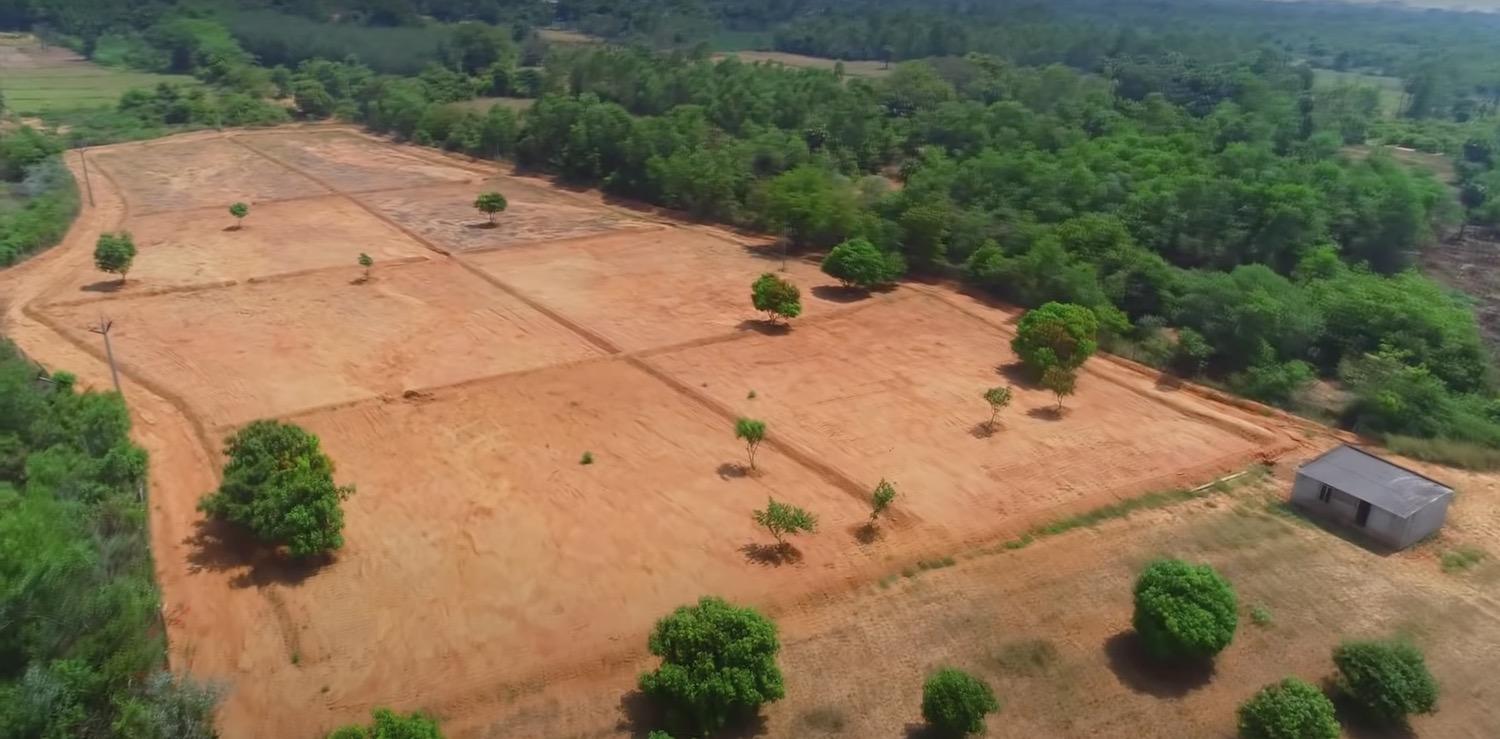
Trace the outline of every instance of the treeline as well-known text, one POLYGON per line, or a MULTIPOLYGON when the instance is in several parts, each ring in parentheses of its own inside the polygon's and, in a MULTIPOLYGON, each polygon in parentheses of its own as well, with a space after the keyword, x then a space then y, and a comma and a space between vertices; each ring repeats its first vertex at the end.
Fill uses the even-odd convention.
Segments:
POLYGON ((546 95, 520 120, 503 107, 479 114, 447 103, 493 83, 488 78, 431 72, 417 79, 382 78, 356 66, 319 61, 291 74, 290 87, 329 94, 318 115, 335 108, 379 131, 480 156, 507 156, 535 168, 705 217, 783 233, 796 244, 821 249, 858 236, 926 270, 960 269, 976 282, 1023 306, 1060 299, 1095 309, 1117 349, 1187 374, 1218 378, 1243 394, 1287 403, 1318 376, 1342 379, 1353 393, 1347 423, 1365 430, 1500 443, 1500 406, 1494 402, 1491 366, 1467 303, 1409 270, 1413 254, 1460 214, 1442 185, 1380 155, 1352 160, 1339 149, 1371 112, 1311 88, 1306 71, 1269 52, 1229 66, 1160 59, 1136 74, 1139 100, 1114 93, 1121 83, 1061 67, 1025 68, 982 56, 901 65, 882 81, 842 80, 832 73, 605 48, 553 52, 540 82, 546 95), (883 174, 900 170, 899 188, 883 174))
POLYGON ((27 255, 56 244, 66 233, 79 207, 78 194, 71 175, 60 161, 62 141, 25 126, 0 133, 0 267, 10 266, 27 255))
POLYGON ((211 723, 216 691, 165 672, 164 636, 147 537, 147 511, 139 493, 146 477, 147 457, 128 437, 129 417, 118 394, 74 391, 72 376, 61 372, 47 376, 0 339, 0 583, 0 714, 0 737, 163 737, 205 739, 214 736, 211 723))

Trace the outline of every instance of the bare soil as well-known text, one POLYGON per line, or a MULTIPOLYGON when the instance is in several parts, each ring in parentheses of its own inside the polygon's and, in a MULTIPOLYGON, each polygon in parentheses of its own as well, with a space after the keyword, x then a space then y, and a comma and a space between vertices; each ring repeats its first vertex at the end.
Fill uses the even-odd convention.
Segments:
POLYGON ((1482 334, 1493 354, 1500 355, 1500 234, 1486 232, 1483 228, 1469 228, 1465 237, 1452 237, 1429 245, 1422 250, 1419 257, 1422 271, 1429 276, 1471 297, 1475 302, 1475 311, 1482 334))
POLYGON ((332 188, 342 192, 358 192, 404 188, 455 182, 476 183, 483 176, 454 162, 434 161, 430 155, 424 156, 415 149, 372 140, 346 132, 313 132, 298 136, 279 134, 242 136, 235 139, 253 150, 294 167, 332 188))
MULTIPOLYGON (((789 328, 768 326, 748 305, 748 281, 781 265, 761 240, 643 215, 505 171, 338 130, 295 128, 262 134, 199 134, 92 151, 110 170, 63 245, 0 275, 4 333, 42 363, 75 371, 88 387, 110 382, 92 322, 108 317, 137 436, 152 454, 152 541, 174 665, 229 686, 219 720, 224 737, 315 737, 380 705, 435 710, 452 736, 608 736, 645 734, 630 688, 653 619, 709 592, 767 608, 783 624, 789 699, 766 713, 766 736, 893 735, 915 722, 915 684, 938 660, 979 665, 990 649, 1027 664, 1039 638, 1053 644, 1059 677, 999 684, 1013 704, 991 730, 1177 736, 1227 733, 1233 704, 1273 671, 1313 669, 1337 633, 1447 615, 1481 636, 1492 633, 1482 597, 1434 610, 1398 610, 1400 603, 1447 603, 1451 583, 1495 582, 1434 575, 1436 553, 1372 560, 1329 536, 1275 520, 1222 549, 1204 527, 1228 513, 1213 500, 1003 555, 969 556, 1036 525, 1148 490, 1195 485, 1258 460, 1308 453, 1331 442, 1310 425, 1103 357, 1093 360, 1064 411, 1015 373, 1007 345, 1017 313, 932 285, 907 285, 871 295, 841 291, 801 260, 787 264, 808 308, 789 328), (195 502, 217 483, 219 436, 251 418, 288 417, 316 432, 356 493, 348 505, 347 547, 322 567, 293 566, 197 514, 195 502), (1287 613, 1288 634, 1268 641, 1244 636, 1209 687, 1159 695, 1110 675, 1132 568, 1165 547, 1221 562, 1246 592, 1287 613), (135 230, 144 246, 124 290, 86 290, 88 254, 101 230, 135 230), (322 143, 343 136, 400 187, 411 156, 430 172, 459 171, 482 181, 367 190, 322 143), (820 516, 819 532, 778 550, 749 518, 771 496, 805 506, 820 516), (730 430, 739 413, 765 418, 772 431, 752 472, 730 430), (894 517, 873 532, 863 528, 869 489, 883 476, 902 490, 894 517), (479 187, 500 189, 513 202, 497 229, 474 229, 470 202, 479 187), (983 388, 1012 383, 1018 398, 994 434, 984 431, 983 388), (255 202, 246 230, 226 233, 225 203, 255 202), (365 250, 381 261, 363 283, 351 256, 365 250), (953 555, 958 567, 917 575, 921 569, 953 555)), ((1431 626, 1436 664, 1461 681, 1484 647, 1461 651, 1441 639, 1448 626, 1431 626)), ((1456 692, 1453 713, 1489 729, 1494 716, 1456 692)), ((1463 495, 1464 521, 1488 497, 1463 495)), ((1472 536, 1482 546, 1498 537, 1490 523, 1472 536)))

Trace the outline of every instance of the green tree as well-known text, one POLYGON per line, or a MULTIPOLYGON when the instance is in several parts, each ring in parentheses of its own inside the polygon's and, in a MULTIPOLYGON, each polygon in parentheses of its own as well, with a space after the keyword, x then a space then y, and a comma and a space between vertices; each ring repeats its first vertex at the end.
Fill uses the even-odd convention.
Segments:
POLYGON ((1243 739, 1336 739, 1341 735, 1332 702, 1317 688, 1297 678, 1287 678, 1279 682, 1266 686, 1238 708, 1239 736, 1243 739))
POLYGON ((730 721, 754 715, 761 705, 784 697, 783 676, 775 661, 780 648, 775 624, 753 609, 733 606, 718 598, 702 597, 695 606, 682 606, 656 624, 647 642, 650 652, 663 660, 658 668, 639 677, 640 690, 663 706, 674 731, 709 733, 724 728, 730 721))
POLYGON ((120 281, 123 285, 136 253, 136 249, 131 236, 127 231, 116 233, 103 233, 98 237, 94 254, 94 261, 96 268, 104 272, 120 275, 120 281))
POLYGON ((1040 382, 1042 387, 1054 393, 1057 401, 1057 408, 1059 412, 1063 407, 1063 399, 1074 394, 1076 387, 1077 373, 1055 365, 1049 367, 1043 372, 1040 382))
POLYGON ((988 389, 984 392, 983 397, 990 407, 992 412, 986 426, 992 432, 996 426, 998 414, 1012 402, 1013 397, 1012 388, 1005 386, 996 386, 988 389))
POLYGON ((766 528, 776 540, 779 547, 786 547, 785 535, 816 532, 817 520, 815 515, 797 506, 777 502, 772 498, 768 498, 767 508, 753 511, 753 518, 757 524, 766 528))
POLYGON ((943 737, 961 737, 984 732, 986 715, 999 711, 999 703, 990 687, 983 681, 955 668, 942 668, 928 678, 923 687, 922 714, 927 723, 943 737))
POLYGON ((1166 559, 1154 562, 1147 566, 1138 579, 1134 591, 1135 607, 1133 625, 1147 652, 1155 658, 1165 660, 1203 659, 1214 656, 1230 643, 1237 627, 1237 599, 1228 582, 1208 565, 1193 565, 1177 560, 1166 559))
POLYGON ((735 427, 735 438, 744 441, 746 445, 749 464, 752 470, 756 469, 756 455, 759 445, 764 441, 767 430, 766 424, 762 421, 746 417, 741 417, 736 420, 735 427))
POLYGON ((897 495, 895 487, 882 477, 872 493, 870 522, 872 524, 883 514, 888 510, 897 495))
POLYGON ((254 421, 226 440, 226 462, 220 487, 200 500, 199 509, 214 517, 244 526, 265 543, 286 547, 294 558, 330 553, 342 547, 343 512, 340 504, 355 492, 353 486, 337 486, 333 480, 334 464, 320 449, 318 438, 299 427, 273 420, 254 421))
POLYGON ((1409 715, 1431 713, 1436 707, 1438 687, 1427 667, 1422 653, 1415 647, 1403 641, 1388 640, 1384 641, 1352 641, 1341 644, 1333 651, 1333 660, 1339 672, 1337 683, 1340 690, 1351 698, 1370 718, 1385 724, 1400 725, 1409 715))
POLYGON ((752 304, 755 309, 767 313, 769 321, 774 323, 778 317, 785 319, 795 318, 801 314, 800 290, 792 283, 772 273, 763 273, 752 285, 752 304))
POLYGON ((243 219, 249 214, 249 206, 243 202, 235 202, 229 206, 228 211, 236 220, 235 228, 238 229, 242 227, 243 219))
POLYGON ((885 254, 865 238, 856 238, 841 243, 833 247, 822 262, 821 268, 824 273, 839 280, 845 287, 857 287, 867 289, 889 283, 901 275, 905 268, 904 262, 898 253, 885 254))
POLYGON ((370 273, 375 261, 366 253, 360 253, 358 257, 358 264, 363 270, 363 275, 362 279, 366 281, 370 278, 370 273))
POLYGON ((480 194, 473 203, 474 207, 487 216, 489 224, 493 225, 495 221, 495 214, 505 211, 509 203, 500 192, 491 191, 480 194))
POLYGON ((385 708, 377 708, 372 712, 373 724, 368 727, 357 725, 352 725, 339 728, 328 734, 327 739, 443 739, 443 735, 436 720, 420 711, 406 714, 401 714, 385 708))
POLYGON ((1097 349, 1098 319, 1093 311, 1086 307, 1066 303, 1050 302, 1026 313, 1019 322, 1016 335, 1011 344, 1013 350, 1035 377, 1041 378, 1049 367, 1056 367, 1069 371, 1078 369, 1097 349))

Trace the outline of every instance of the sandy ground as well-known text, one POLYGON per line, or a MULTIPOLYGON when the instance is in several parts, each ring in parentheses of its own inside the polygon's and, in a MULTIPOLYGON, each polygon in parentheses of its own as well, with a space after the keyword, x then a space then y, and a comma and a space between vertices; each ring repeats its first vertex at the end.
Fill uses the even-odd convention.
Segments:
MULTIPOLYGON (((873 584, 822 608, 778 611, 787 698, 768 707, 745 735, 799 738, 921 736, 921 681, 937 666, 954 665, 983 677, 995 689, 1004 707, 988 721, 987 737, 1235 737, 1234 710, 1261 686, 1291 675, 1322 685, 1334 672, 1329 653, 1342 639, 1404 636, 1421 646, 1443 690, 1437 714, 1415 718, 1411 732, 1381 732, 1349 725, 1348 737, 1489 737, 1500 735, 1500 691, 1489 678, 1500 657, 1500 563, 1491 557, 1469 572, 1444 574, 1435 556, 1457 543, 1482 543, 1491 553, 1500 551, 1496 525, 1500 486, 1493 477, 1428 468, 1461 490, 1441 539, 1402 554, 1383 556, 1277 511, 1298 455, 1282 459, 1274 476, 1257 484, 1040 541, 1024 549, 963 556, 956 566, 873 584), (1130 635, 1131 587, 1140 567, 1160 555, 1213 564, 1232 582, 1240 599, 1240 624, 1234 641, 1209 671, 1164 672, 1148 666, 1130 635), (1257 605, 1270 613, 1271 623, 1257 626, 1248 615, 1257 605)), ((633 692, 634 671, 650 666, 644 661, 617 669, 613 677, 575 678, 512 701, 503 720, 471 729, 479 737, 644 737, 647 718, 633 692)))
POLYGON ((289 136, 281 134, 240 136, 237 140, 254 150, 307 172, 332 188, 342 192, 360 192, 374 190, 404 188, 453 182, 477 182, 482 176, 474 171, 451 163, 438 161, 409 149, 343 132, 328 132, 289 136))
MULTIPOLYGON (((1065 415, 1050 417, 1045 395, 1024 388, 999 434, 977 439, 983 387, 1003 382, 1012 313, 932 286, 907 286, 868 297, 829 293, 808 264, 788 265, 809 306, 789 332, 759 332, 746 290, 769 261, 724 232, 632 214, 580 192, 537 193, 537 182, 421 150, 391 146, 389 162, 420 155, 431 169, 472 171, 522 202, 557 207, 550 219, 513 214, 521 231, 468 255, 458 211, 472 200, 472 184, 324 194, 331 168, 285 151, 328 134, 295 128, 253 136, 199 134, 91 152, 113 168, 63 245, 0 276, 5 332, 42 363, 71 370, 95 388, 109 382, 91 322, 108 315, 138 436, 152 454, 152 534, 175 665, 228 686, 220 723, 225 737, 313 737, 378 705, 435 710, 455 736, 480 736, 497 720, 526 736, 607 735, 618 730, 621 687, 640 663, 651 620, 706 591, 759 605, 788 620, 789 648, 816 637, 847 641, 861 666, 907 675, 927 663, 910 653, 877 659, 871 620, 856 595, 890 573, 1153 487, 1184 486, 1304 443, 1298 424, 1215 402, 1194 388, 1160 389, 1154 376, 1106 359, 1095 360, 1065 415), (219 435, 261 415, 289 417, 317 432, 357 495, 348 504, 347 549, 322 570, 293 569, 201 519, 193 505, 217 478, 219 435), (147 242, 125 291, 80 297, 86 258, 99 231, 139 227, 147 242), (820 533, 800 539, 795 562, 769 562, 749 515, 769 494, 802 504, 821 516, 820 533), (870 486, 886 475, 907 495, 877 540, 856 536, 870 486), (758 475, 745 476, 730 428, 739 413, 762 415, 772 428, 758 475), (204 231, 223 216, 190 203, 202 187, 214 200, 257 203, 245 232, 204 231), (371 283, 354 285, 343 237, 388 245, 371 283), (330 233, 294 239, 296 227, 261 222, 285 208, 284 218, 330 223, 330 233), (185 236, 174 237, 138 204, 179 207, 185 236), (609 218, 632 230, 579 239, 609 218), (432 207, 437 228, 420 222, 420 204, 432 207), (559 713, 548 700, 579 706, 559 713)), ((868 734, 899 731, 907 715, 872 710, 868 734)), ((773 735, 802 736, 792 727, 771 714, 773 735)), ((822 689, 857 692, 864 683, 838 679, 822 689)), ((1099 568, 1095 553, 1084 553, 1076 568, 1099 568)))
POLYGON ((803 296, 803 316, 810 318, 838 310, 865 296, 863 292, 842 290, 836 281, 822 274, 816 265, 791 258, 783 274, 779 252, 763 243, 751 243, 712 229, 685 226, 642 233, 627 233, 489 251, 472 257, 471 263, 604 336, 627 350, 653 349, 740 331, 761 331, 769 329, 762 316, 746 312, 750 284, 763 272, 776 272, 799 286, 803 296))

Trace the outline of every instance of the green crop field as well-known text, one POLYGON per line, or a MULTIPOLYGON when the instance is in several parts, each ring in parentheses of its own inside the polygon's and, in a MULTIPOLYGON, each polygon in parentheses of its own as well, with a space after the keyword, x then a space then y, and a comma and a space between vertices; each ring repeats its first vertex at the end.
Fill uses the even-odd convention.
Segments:
POLYGON ((161 82, 198 83, 192 77, 131 71, 95 65, 64 48, 42 46, 33 37, 18 35, 0 36, 0 92, 4 95, 7 110, 22 115, 35 115, 52 111, 107 107, 113 106, 125 90, 140 87, 151 87, 161 82))
POLYGON ((1402 78, 1318 68, 1314 70, 1314 87, 1319 88, 1329 88, 1347 85, 1378 88, 1379 93, 1381 113, 1388 117, 1398 116, 1403 103, 1404 85, 1402 78))

